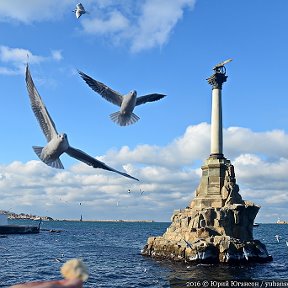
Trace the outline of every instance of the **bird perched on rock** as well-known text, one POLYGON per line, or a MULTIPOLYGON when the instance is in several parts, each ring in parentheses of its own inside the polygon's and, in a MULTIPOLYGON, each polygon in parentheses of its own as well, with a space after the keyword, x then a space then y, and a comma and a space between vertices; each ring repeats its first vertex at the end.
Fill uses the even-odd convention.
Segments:
POLYGON ((88 13, 85 9, 83 5, 80 3, 79 2, 76 6, 76 10, 75 8, 72 12, 74 12, 77 18, 77 19, 83 14, 88 13))
POLYGON ((28 63, 26 69, 26 84, 31 103, 32 109, 48 142, 45 147, 33 146, 33 149, 37 155, 43 162, 49 166, 60 169, 64 169, 64 168, 59 157, 65 152, 70 156, 79 160, 95 168, 100 168, 117 173, 129 178, 139 181, 138 179, 131 176, 127 174, 114 169, 108 166, 104 163, 94 158, 82 151, 78 149, 71 147, 69 144, 67 136, 65 133, 59 134, 56 129, 56 127, 43 102, 35 86, 30 73, 28 63))
POLYGON ((121 95, 121 94, 113 90, 104 84, 94 79, 82 72, 78 71, 83 79, 90 87, 92 89, 99 94, 108 101, 120 107, 120 111, 111 114, 110 117, 112 121, 122 126, 126 126, 134 123, 140 119, 137 115, 133 113, 134 107, 143 104, 147 102, 151 102, 159 100, 167 95, 155 93, 137 97, 137 93, 134 89, 125 95, 121 95))

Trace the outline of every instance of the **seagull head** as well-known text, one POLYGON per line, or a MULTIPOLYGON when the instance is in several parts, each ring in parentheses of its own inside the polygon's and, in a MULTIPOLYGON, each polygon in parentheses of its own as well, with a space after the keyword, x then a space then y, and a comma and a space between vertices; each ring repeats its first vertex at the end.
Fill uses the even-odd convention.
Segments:
POLYGON ((130 95, 132 95, 136 97, 137 96, 137 92, 135 90, 131 90, 133 91, 130 91, 130 95))
POLYGON ((61 133, 63 134, 58 134, 58 138, 59 138, 61 142, 66 141, 68 142, 68 138, 66 133, 61 133))

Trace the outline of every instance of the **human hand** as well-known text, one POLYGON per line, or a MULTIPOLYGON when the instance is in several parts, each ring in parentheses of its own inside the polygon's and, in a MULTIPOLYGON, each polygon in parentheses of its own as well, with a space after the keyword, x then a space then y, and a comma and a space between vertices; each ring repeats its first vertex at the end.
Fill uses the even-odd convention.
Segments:
POLYGON ((10 286, 10 288, 64 288, 62 287, 71 288, 83 288, 83 281, 86 281, 88 278, 88 270, 85 264, 79 259, 71 259, 64 263, 62 267, 61 268, 61 273, 64 279, 66 280, 48 281, 44 281, 32 282, 14 285, 15 286, 10 286))

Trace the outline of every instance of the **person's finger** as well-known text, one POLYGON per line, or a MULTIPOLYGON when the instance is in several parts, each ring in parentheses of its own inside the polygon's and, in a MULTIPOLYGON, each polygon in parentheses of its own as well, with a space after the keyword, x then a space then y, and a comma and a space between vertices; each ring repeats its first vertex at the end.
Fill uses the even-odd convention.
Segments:
POLYGON ((75 288, 81 288, 83 287, 83 283, 82 280, 78 279, 73 279, 71 280, 62 280, 60 281, 62 286, 60 287, 75 288))

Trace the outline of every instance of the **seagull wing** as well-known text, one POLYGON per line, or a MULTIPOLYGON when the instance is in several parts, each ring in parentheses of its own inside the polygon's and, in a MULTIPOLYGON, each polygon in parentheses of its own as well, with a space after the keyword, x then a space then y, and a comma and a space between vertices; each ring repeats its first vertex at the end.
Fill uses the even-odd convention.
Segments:
POLYGON ((80 3, 79 2, 76 6, 77 9, 84 10, 85 12, 85 10, 82 4, 80 3))
POLYGON ((138 97, 137 96, 136 102, 136 106, 139 105, 143 104, 147 102, 151 102, 159 100, 165 97, 167 95, 163 94, 159 94, 155 93, 154 94, 150 94, 138 97))
POLYGON ((34 113, 46 138, 48 142, 55 136, 58 134, 56 128, 56 127, 45 106, 35 86, 30 73, 28 64, 27 63, 26 70, 26 84, 31 103, 31 106, 34 113))
POLYGON ((82 151, 78 149, 76 149, 70 146, 65 152, 70 156, 79 160, 85 163, 90 166, 94 167, 95 168, 101 168, 110 171, 115 172, 123 176, 139 181, 138 179, 133 177, 126 173, 124 173, 110 167, 104 163, 94 158, 82 151))
POLYGON ((104 84, 92 78, 84 73, 80 71, 78 71, 82 78, 89 86, 92 89, 99 94, 108 101, 120 107, 122 103, 123 97, 121 94, 113 90, 104 84))

